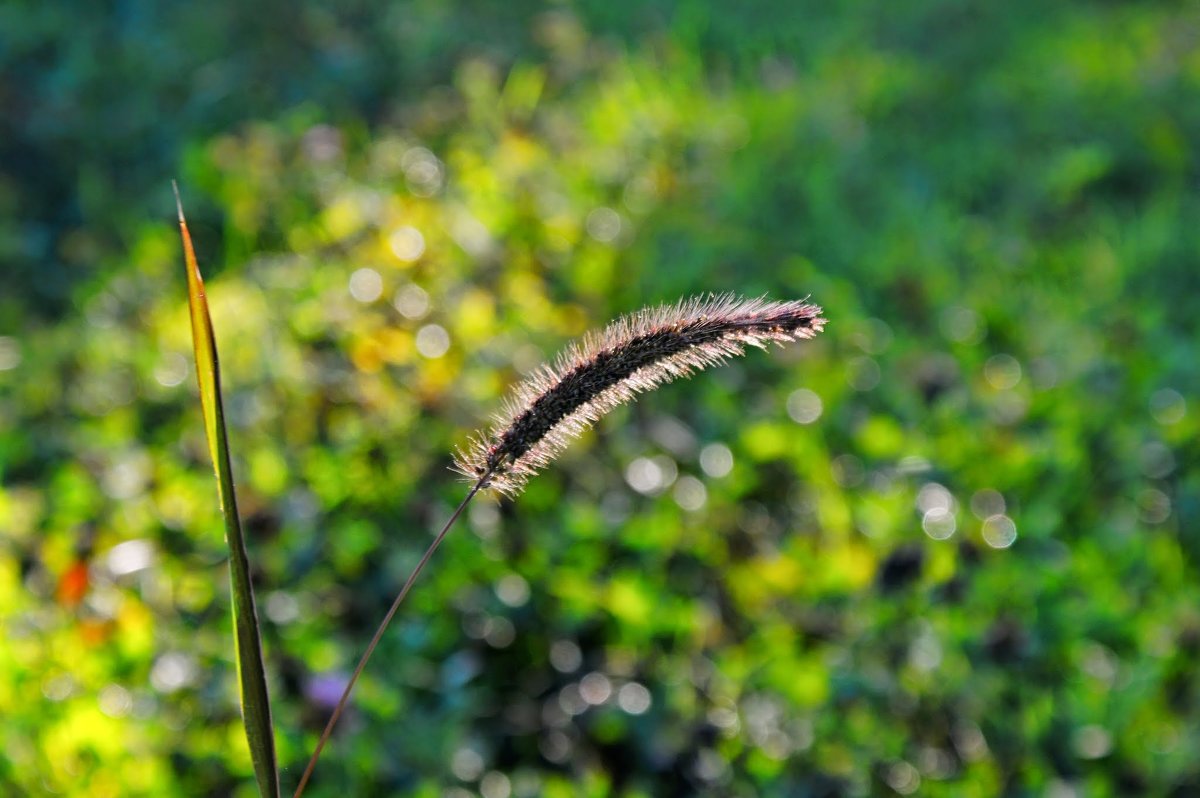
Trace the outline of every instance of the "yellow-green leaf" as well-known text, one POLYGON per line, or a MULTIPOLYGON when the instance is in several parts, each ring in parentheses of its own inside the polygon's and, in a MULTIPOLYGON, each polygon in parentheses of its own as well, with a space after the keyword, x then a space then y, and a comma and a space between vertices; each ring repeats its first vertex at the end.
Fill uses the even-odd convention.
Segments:
POLYGON ((213 462, 230 555, 230 573, 236 656, 242 710, 246 734, 260 792, 264 798, 279 798, 279 786, 273 730, 254 595, 250 579, 248 558, 238 512, 222 406, 217 348, 202 279, 176 187, 176 197, 187 272, 188 298, 194 350, 206 435, 213 462))

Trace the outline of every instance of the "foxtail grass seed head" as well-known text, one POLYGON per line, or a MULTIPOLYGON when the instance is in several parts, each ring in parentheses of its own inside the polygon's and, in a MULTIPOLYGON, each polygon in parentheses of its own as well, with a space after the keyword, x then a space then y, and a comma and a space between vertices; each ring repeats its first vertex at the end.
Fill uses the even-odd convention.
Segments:
POLYGON ((745 344, 765 348, 769 342, 780 343, 811 338, 826 324, 820 307, 801 301, 777 302, 726 295, 682 299, 678 304, 653 307, 620 318, 598 333, 591 333, 559 354, 553 363, 544 365, 512 391, 488 436, 477 435, 455 458, 455 469, 471 480, 511 496, 519 493, 528 479, 554 459, 575 436, 613 408, 640 393, 744 353, 745 344))

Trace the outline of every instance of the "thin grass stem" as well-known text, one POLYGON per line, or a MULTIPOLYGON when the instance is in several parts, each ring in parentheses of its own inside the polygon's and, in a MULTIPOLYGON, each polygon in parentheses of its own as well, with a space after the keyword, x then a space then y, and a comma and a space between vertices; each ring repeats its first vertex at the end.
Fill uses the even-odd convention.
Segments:
POLYGON ((480 477, 431 543, 397 595, 355 668, 333 712, 301 777, 293 798, 300 798, 313 772, 318 759, 348 703, 350 694, 386 630, 416 580, 465 508, 473 498, 485 485, 490 473, 480 477))

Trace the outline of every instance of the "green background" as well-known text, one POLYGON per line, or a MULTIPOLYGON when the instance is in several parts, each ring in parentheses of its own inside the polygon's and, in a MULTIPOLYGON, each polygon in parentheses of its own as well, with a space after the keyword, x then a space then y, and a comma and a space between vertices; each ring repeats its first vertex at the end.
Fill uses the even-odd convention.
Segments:
POLYGON ((665 387, 604 419, 514 501, 479 500, 439 553, 376 654, 308 794, 448 796, 1196 795, 1200 790, 1200 460, 1196 317, 1200 309, 1200 14, 1195 3, 378 3, 38 4, 0 5, 0 793, 86 795, 254 795, 236 698, 224 546, 194 382, 171 178, 178 177, 209 290, 221 352, 230 432, 260 606, 285 788, 294 785, 339 688, 404 577, 467 488, 449 472, 450 453, 494 412, 507 387, 574 337, 643 306, 710 291, 814 299, 830 318, 824 335, 665 387))

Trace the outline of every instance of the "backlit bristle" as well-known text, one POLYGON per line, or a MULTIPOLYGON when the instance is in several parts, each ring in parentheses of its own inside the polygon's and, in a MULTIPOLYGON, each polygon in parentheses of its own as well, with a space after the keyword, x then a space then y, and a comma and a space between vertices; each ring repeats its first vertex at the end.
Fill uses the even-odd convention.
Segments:
POLYGON ((744 353, 745 344, 765 348, 769 342, 781 343, 810 338, 822 330, 825 323, 819 307, 803 301, 775 302, 724 295, 694 298, 641 311, 618 319, 598 334, 593 333, 564 350, 551 365, 544 365, 530 378, 515 387, 489 435, 475 438, 455 459, 455 469, 473 481, 511 495, 518 493, 530 477, 564 449, 570 440, 614 407, 658 386, 744 353))

